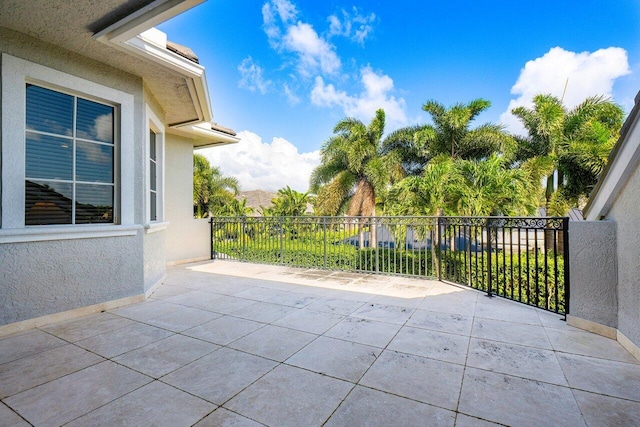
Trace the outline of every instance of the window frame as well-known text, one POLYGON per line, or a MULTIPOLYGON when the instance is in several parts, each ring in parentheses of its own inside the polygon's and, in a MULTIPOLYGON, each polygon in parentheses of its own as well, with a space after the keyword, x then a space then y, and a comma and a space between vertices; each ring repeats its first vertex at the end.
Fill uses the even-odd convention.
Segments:
MULTIPOLYGON (((25 180, 30 179, 37 181, 52 182, 58 182, 71 184, 76 190, 72 190, 72 215, 70 224, 35 224, 25 225, 25 227, 39 227, 55 225, 82 225, 77 223, 77 185, 92 185, 109 186, 113 188, 112 212, 112 221, 103 223, 87 223, 94 225, 102 224, 107 225, 117 224, 119 217, 119 205, 117 200, 119 184, 116 172, 116 165, 118 161, 119 146, 115 131, 119 122, 118 106, 93 97, 89 97, 77 94, 73 91, 61 90, 41 84, 34 83, 28 78, 26 84, 35 86, 73 97, 74 102, 72 114, 74 126, 77 120, 78 99, 84 100, 97 103, 112 108, 113 114, 113 130, 112 143, 106 143, 102 141, 84 139, 76 135, 77 129, 74 129, 72 136, 59 135, 48 132, 26 130, 25 135, 25 141, 29 133, 37 135, 49 135, 59 138, 68 139, 73 147, 71 168, 72 172, 71 178, 62 180, 55 180, 47 178, 27 178, 25 169, 25 180), (77 156, 79 143, 86 143, 109 146, 113 148, 112 170, 113 178, 113 182, 109 183, 93 183, 80 180, 77 178, 78 170, 77 156)), ((25 152, 25 166, 27 157, 25 152)))
POLYGON ((160 228, 166 228, 165 217, 164 195, 165 139, 165 128, 163 123, 148 104, 146 106, 146 116, 147 128, 145 134, 145 163, 144 167, 145 173, 145 227, 148 232, 153 229, 160 228), (151 199, 150 195, 151 189, 150 156, 150 132, 154 132, 156 139, 156 220, 151 220, 151 199))
POLYGON ((0 242, 19 241, 48 240, 64 238, 67 233, 69 238, 90 237, 94 231, 96 235, 122 235, 123 230, 131 229, 134 224, 135 188, 135 166, 134 162, 135 150, 134 136, 135 130, 134 95, 122 91, 26 60, 2 53, 1 61, 2 75, 2 134, 0 152, 0 161, 2 165, 0 209, 0 242), (114 222, 105 224, 74 224, 25 226, 26 130, 26 83, 33 84, 90 100, 114 106, 114 222))

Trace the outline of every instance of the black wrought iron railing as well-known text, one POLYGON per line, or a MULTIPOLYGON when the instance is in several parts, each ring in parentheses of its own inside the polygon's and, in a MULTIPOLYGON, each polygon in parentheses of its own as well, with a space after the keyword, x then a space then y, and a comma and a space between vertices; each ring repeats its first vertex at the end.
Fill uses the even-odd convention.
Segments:
POLYGON ((383 274, 403 275, 444 280, 466 285, 486 292, 558 313, 568 313, 569 284, 568 253, 568 218, 474 217, 303 217, 220 217, 211 219, 212 258, 312 268, 383 274))

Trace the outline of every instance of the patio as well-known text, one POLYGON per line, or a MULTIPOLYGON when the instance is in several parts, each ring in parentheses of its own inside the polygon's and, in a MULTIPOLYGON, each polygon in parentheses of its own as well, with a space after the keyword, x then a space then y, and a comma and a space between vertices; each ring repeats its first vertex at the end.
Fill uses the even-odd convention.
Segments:
POLYGON ((416 425, 473 426, 508 425, 525 426, 640 425, 640 364, 615 341, 573 328, 556 315, 465 288, 433 281, 217 261, 171 267, 168 276, 149 301, 0 338, 0 426, 107 426, 122 425, 211 426, 416 425))

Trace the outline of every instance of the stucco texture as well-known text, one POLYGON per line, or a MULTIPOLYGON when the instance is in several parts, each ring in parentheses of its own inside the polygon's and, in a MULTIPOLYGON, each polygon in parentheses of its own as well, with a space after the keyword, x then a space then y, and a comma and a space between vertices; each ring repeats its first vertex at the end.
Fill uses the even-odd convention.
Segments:
POLYGON ((636 168, 634 172, 616 199, 611 210, 606 217, 615 221, 617 226, 618 280, 618 329, 636 345, 640 347, 640 218, 638 214, 640 205, 640 168, 636 168))
POLYGON ((614 328, 618 327, 617 311, 618 307, 617 292, 616 239, 616 224, 612 221, 578 221, 570 223, 569 229, 570 263, 570 315, 614 328))
POLYGON ((163 278, 166 273, 166 266, 165 255, 166 247, 165 230, 152 233, 145 234, 144 239, 144 288, 145 292, 160 280, 163 278))
POLYGON ((61 240, 23 243, 4 244, 0 246, 0 317, 0 324, 6 324, 143 293, 142 278, 142 248, 139 235, 88 239, 61 240))
POLYGON ((168 262, 200 259, 210 256, 210 228, 207 219, 193 219, 193 145, 192 140, 174 135, 166 135, 166 153, 165 184, 166 218, 169 223, 167 231, 167 251, 166 258, 168 262))

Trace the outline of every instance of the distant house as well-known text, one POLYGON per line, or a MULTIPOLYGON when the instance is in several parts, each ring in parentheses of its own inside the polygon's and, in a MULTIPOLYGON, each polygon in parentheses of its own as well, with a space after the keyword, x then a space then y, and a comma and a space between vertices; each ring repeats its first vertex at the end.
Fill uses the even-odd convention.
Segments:
POLYGON ((192 50, 171 42, 154 26, 196 5, 203 0, 103 0, 96 2, 57 0, 27 0, 2 4, 0 15, 1 121, 0 138, 0 334, 64 318, 142 300, 165 278, 166 263, 207 258, 210 250, 208 224, 192 219, 192 160, 194 148, 238 142, 233 131, 214 123, 205 72, 192 50))
POLYGON ((570 225, 572 295, 571 299, 573 319, 568 318, 573 324, 617 339, 640 360, 640 93, 637 94, 634 106, 622 128, 620 137, 612 151, 606 168, 601 176, 584 209, 585 222, 570 225))

